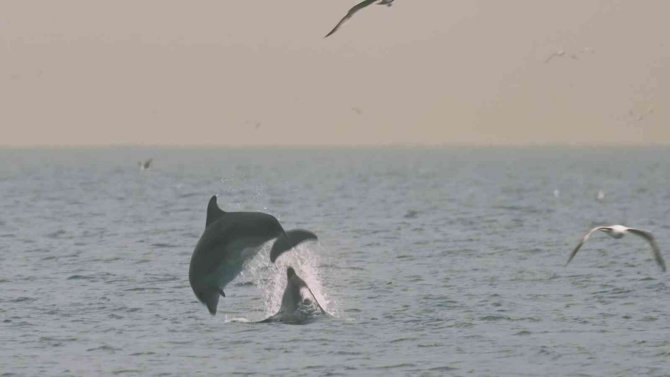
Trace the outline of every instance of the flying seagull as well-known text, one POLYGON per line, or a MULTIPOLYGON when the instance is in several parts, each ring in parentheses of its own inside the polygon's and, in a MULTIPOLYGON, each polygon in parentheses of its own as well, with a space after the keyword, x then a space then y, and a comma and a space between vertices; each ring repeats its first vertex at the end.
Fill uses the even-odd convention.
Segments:
POLYGON ((616 239, 620 239, 627 233, 631 233, 640 236, 650 243, 655 260, 664 273, 666 270, 666 266, 663 258, 660 252, 660 250, 653 236, 650 232, 644 230, 632 228, 620 225, 612 225, 610 226, 601 226, 593 228, 588 233, 587 232, 571 254, 566 264, 569 264, 583 244, 588 240, 592 233, 597 231, 601 231, 616 239))
POLYGON ((149 159, 142 161, 138 161, 138 164, 140 168, 140 170, 146 170, 150 168, 153 160, 154 159, 150 158, 149 159))
POLYGON ((378 5, 384 5, 391 6, 394 0, 364 0, 351 8, 347 13, 328 34, 323 38, 326 38, 336 32, 341 25, 350 18, 357 12, 362 9, 368 6, 373 4, 378 1, 378 5))

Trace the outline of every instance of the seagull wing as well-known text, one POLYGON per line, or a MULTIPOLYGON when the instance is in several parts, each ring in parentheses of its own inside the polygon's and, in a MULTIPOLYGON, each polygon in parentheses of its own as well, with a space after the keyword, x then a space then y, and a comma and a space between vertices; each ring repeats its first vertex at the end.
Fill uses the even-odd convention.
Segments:
POLYGON ((666 266, 663 258, 661 254, 660 249, 657 244, 653 235, 646 231, 638 229, 633 228, 629 228, 628 231, 641 237, 648 241, 650 243, 655 260, 664 273, 666 270, 666 266))
POLYGON ((361 2, 352 7, 347 13, 338 23, 324 38, 326 38, 336 32, 343 23, 350 18, 358 11, 376 2, 378 0, 365 0, 361 2))
POLYGON ((569 257, 568 262, 567 260, 566 265, 570 263, 570 262, 574 257, 578 251, 587 240, 588 240, 592 233, 593 233, 598 230, 610 228, 608 227, 601 226, 599 227, 595 227, 585 234, 579 243, 573 251, 569 257))

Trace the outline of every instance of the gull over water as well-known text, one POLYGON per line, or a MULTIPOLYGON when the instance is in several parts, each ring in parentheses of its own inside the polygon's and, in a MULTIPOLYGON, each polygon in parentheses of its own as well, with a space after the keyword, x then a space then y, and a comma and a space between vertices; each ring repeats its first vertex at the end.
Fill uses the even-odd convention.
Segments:
POLYGON ((655 261, 664 273, 666 270, 665 262, 661 254, 660 249, 654 237, 650 232, 641 229, 631 228, 621 225, 611 225, 609 226, 599 226, 592 229, 586 233, 575 248, 570 255, 566 265, 569 264, 583 245, 595 231, 601 231, 614 238, 619 239, 629 233, 636 235, 646 240, 650 244, 655 261))

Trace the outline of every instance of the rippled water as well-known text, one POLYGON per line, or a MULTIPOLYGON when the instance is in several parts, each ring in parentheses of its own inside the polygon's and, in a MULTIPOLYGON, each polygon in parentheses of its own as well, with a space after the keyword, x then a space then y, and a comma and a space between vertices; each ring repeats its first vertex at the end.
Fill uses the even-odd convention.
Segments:
POLYGON ((670 149, 638 149, 386 149, 296 150, 250 149, 173 150, 127 149, 75 150, 0 150, 0 376, 134 375, 139 376, 197 376, 247 374, 290 375, 356 375, 597 376, 670 375, 670 291, 667 278, 654 263, 647 243, 630 235, 618 241, 601 234, 592 237, 568 268, 563 264, 584 231, 599 223, 621 223, 648 229, 655 234, 666 259, 670 259, 670 149), (275 214, 286 228, 303 227, 320 235, 319 244, 306 245, 279 258, 281 266, 293 265, 335 316, 303 326, 247 323, 265 318, 278 308, 286 272, 269 264, 265 249, 239 278, 230 284, 214 318, 196 299, 187 281, 190 256, 204 227, 206 203, 214 193, 225 210, 259 210, 275 214), (136 161, 153 156, 154 167, 139 172, 136 161), (607 194, 602 202, 595 199, 599 189, 607 194))

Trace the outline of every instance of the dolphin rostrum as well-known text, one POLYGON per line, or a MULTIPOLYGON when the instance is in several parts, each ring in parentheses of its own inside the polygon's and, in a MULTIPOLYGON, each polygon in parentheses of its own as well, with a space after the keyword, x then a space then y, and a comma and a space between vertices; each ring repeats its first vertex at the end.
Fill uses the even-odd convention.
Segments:
POLYGON ((326 315, 328 314, 319 303, 311 290, 304 281, 297 275, 292 267, 287 267, 287 285, 282 297, 281 307, 276 314, 262 321, 262 323, 273 322, 280 322, 292 324, 299 324, 304 323, 314 318, 319 315, 326 315))
POLYGON ((190 263, 189 274, 189 280, 192 288, 198 300, 205 304, 211 314, 215 316, 220 295, 225 297, 223 288, 241 272, 246 262, 254 257, 266 242, 276 238, 271 250, 270 258, 273 263, 282 253, 307 240, 316 240, 317 236, 311 232, 298 229, 289 231, 285 231, 275 217, 269 214, 258 212, 225 212, 218 207, 216 195, 211 197, 207 209, 206 227, 194 250, 190 263))

